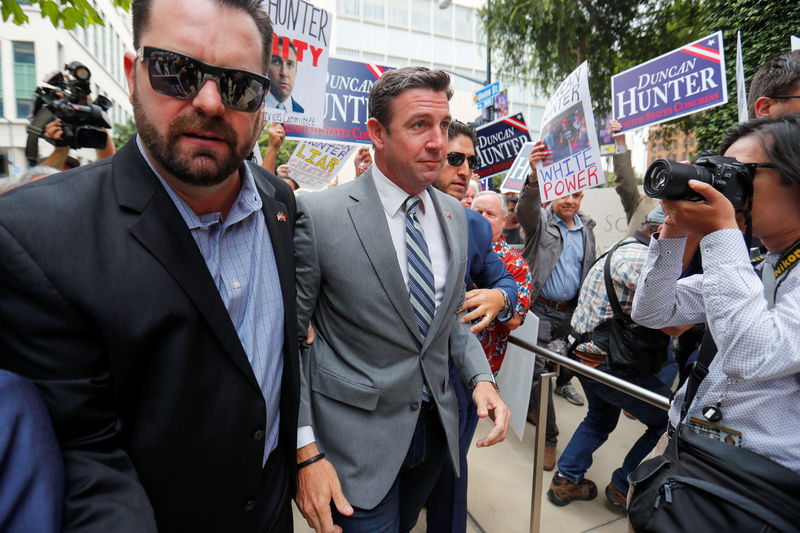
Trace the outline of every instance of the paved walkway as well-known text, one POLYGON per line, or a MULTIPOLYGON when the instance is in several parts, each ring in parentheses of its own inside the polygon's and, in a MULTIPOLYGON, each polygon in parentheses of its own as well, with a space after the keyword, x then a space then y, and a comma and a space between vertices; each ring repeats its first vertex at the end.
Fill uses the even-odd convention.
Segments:
MULTIPOLYGON (((507 441, 493 447, 479 449, 473 446, 469 453, 469 508, 480 529, 468 526, 468 533, 528 533, 531 496, 533 443, 535 428, 528 423, 523 442, 510 430, 507 441)), ((617 429, 594 457, 594 463, 586 475, 597 484, 599 493, 596 499, 588 502, 576 501, 564 507, 558 507, 550 503, 545 494, 553 473, 544 472, 541 526, 541 533, 627 533, 627 522, 623 516, 612 510, 606 505, 603 491, 628 449, 644 430, 644 425, 621 415, 617 429)), ((558 452, 562 451, 577 426, 585 415, 585 406, 574 406, 562 398, 554 396, 560 432, 558 452)), ((295 533, 307 533, 311 531, 295 509, 295 533)), ((475 438, 489 432, 489 421, 480 421, 475 438)), ((424 533, 424 515, 412 533, 424 533)), ((580 391, 577 377, 572 381, 580 391)))

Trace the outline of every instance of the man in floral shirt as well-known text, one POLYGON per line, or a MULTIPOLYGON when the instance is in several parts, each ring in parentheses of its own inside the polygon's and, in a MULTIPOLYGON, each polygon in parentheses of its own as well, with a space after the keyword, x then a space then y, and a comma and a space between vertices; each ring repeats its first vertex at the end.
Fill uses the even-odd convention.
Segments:
POLYGON ((492 372, 496 374, 499 370, 505 355, 510 331, 522 324, 530 306, 531 282, 530 270, 526 261, 513 249, 509 245, 503 235, 503 228, 508 216, 508 210, 505 198, 494 191, 484 191, 477 194, 472 203, 472 209, 484 216, 489 222, 492 228, 492 241, 495 253, 501 258, 506 268, 513 277, 517 285, 518 299, 513 318, 506 322, 493 321, 482 331, 478 335, 491 366, 492 372))

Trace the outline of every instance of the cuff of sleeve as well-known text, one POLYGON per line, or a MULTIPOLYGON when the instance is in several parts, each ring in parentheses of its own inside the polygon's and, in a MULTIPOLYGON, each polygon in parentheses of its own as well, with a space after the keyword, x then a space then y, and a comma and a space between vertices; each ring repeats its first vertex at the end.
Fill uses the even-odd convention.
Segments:
POLYGON ((297 449, 302 448, 314 442, 315 442, 315 437, 311 426, 302 426, 298 427, 297 434, 297 449))

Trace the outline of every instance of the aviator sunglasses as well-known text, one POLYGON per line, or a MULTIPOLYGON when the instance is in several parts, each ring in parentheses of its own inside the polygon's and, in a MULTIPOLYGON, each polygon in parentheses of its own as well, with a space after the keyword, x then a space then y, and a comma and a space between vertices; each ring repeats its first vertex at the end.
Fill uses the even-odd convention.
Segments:
POLYGON ((467 157, 466 154, 459 152, 449 152, 446 156, 447 163, 451 166, 456 167, 461 166, 466 159, 470 170, 474 170, 478 167, 479 163, 478 157, 474 155, 467 157))
POLYGON ((265 76, 239 69, 220 67, 203 62, 187 55, 172 51, 153 47, 146 46, 137 49, 137 59, 147 62, 149 79, 153 90, 164 95, 181 99, 190 99, 195 97, 209 77, 217 83, 222 102, 228 109, 246 112, 255 112, 259 108, 270 85, 269 79, 265 76))

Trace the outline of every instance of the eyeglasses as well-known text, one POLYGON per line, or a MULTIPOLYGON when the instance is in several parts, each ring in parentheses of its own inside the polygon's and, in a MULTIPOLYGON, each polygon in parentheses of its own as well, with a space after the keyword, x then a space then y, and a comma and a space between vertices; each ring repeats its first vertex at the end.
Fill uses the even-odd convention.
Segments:
POLYGON ((159 48, 145 46, 137 49, 137 59, 147 62, 150 84, 155 91, 166 96, 182 99, 194 98, 208 79, 213 79, 217 84, 222 102, 229 109, 251 113, 256 111, 262 103, 271 81, 266 77, 246 70, 220 67, 206 63, 184 54, 159 48))
POLYGON ((459 152, 448 152, 446 158, 447 162, 450 166, 457 167, 461 166, 466 159, 470 170, 475 170, 479 165, 479 161, 477 155, 466 156, 466 154, 459 152))
POLYGON ((772 163, 767 162, 763 163, 742 163, 737 161, 737 163, 741 165, 747 169, 750 174, 751 178, 754 178, 756 170, 759 168, 769 168, 776 169, 777 167, 772 163))
POLYGON ((800 95, 777 95, 775 96, 771 96, 771 98, 776 99, 785 99, 800 98, 800 95))

